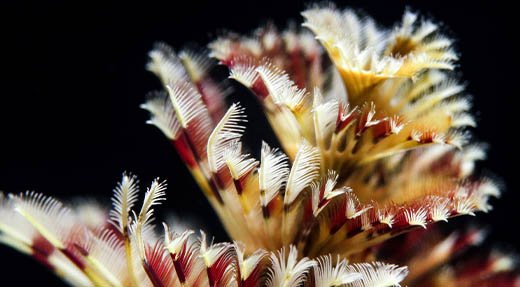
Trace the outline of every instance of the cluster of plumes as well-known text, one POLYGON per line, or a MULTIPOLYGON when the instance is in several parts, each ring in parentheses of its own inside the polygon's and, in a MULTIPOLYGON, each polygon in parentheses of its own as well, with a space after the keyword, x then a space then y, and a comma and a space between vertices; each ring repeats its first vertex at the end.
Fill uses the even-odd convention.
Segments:
MULTIPOLYGON (((244 243, 248 252, 261 248, 273 250, 292 244, 305 256, 314 257, 329 253, 358 262, 383 259, 374 250, 387 240, 400 234, 460 215, 473 215, 478 211, 490 211, 489 198, 499 196, 499 189, 491 179, 474 175, 475 162, 485 157, 484 146, 470 142, 468 127, 476 126, 470 111, 470 99, 451 73, 456 59, 451 40, 439 33, 438 26, 428 20, 419 20, 417 14, 406 12, 401 23, 390 30, 380 29, 369 17, 361 17, 351 10, 339 11, 332 7, 316 7, 303 12, 305 26, 311 31, 294 29, 280 32, 271 26, 261 28, 249 37, 226 35, 209 44, 210 56, 229 69, 229 77, 250 90, 260 103, 271 126, 282 146, 282 151, 263 142, 258 161, 244 149, 241 138, 245 131, 245 110, 239 103, 233 103, 226 112, 223 104, 217 108, 209 103, 222 100, 224 94, 209 74, 212 60, 187 51, 178 55, 161 43, 150 53, 151 59, 148 68, 161 79, 167 93, 155 93, 143 107, 152 113, 151 121, 169 137, 209 199, 231 237, 244 243)), ((453 258, 449 257, 425 268, 414 270, 408 282, 416 284, 431 271, 453 258)), ((476 242, 463 239, 456 248, 463 249, 476 242)))
POLYGON ((346 260, 328 255, 313 259, 302 257, 294 246, 270 252, 260 249, 247 254, 243 243, 209 243, 203 231, 195 239, 192 230, 170 230, 167 223, 163 223, 164 235, 158 235, 154 223, 154 207, 165 200, 166 183, 155 179, 146 191, 140 209, 136 208, 139 196, 137 177, 124 174, 112 197, 113 208, 107 213, 91 202, 72 209, 55 199, 35 192, 28 192, 17 195, 9 194, 6 198, 0 193, 0 242, 12 247, 21 252, 32 256, 73 286, 145 286, 162 287, 185 286, 298 286, 302 284, 320 287, 345 285, 354 286, 396 286, 407 274, 406 267, 376 262, 348 264, 346 260))
POLYGON ((101 220, 94 225, 55 200, 33 193, 3 199, 0 210, 2 241, 37 258, 74 285, 147 286, 390 286, 406 283, 416 286, 490 286, 492 281, 509 287, 519 283, 511 256, 492 250, 486 258, 460 259, 460 253, 482 242, 485 233, 477 228, 446 234, 426 227, 432 223, 491 209, 488 199, 499 195, 499 190, 491 179, 474 175, 475 162, 485 157, 484 146, 470 143, 468 128, 476 125, 469 112, 470 101, 463 88, 451 74, 456 56, 451 47, 452 41, 439 33, 437 25, 410 12, 391 30, 380 29, 369 17, 362 17, 350 10, 340 11, 327 5, 304 11, 306 30, 292 29, 280 32, 271 26, 261 28, 249 37, 226 35, 209 44, 210 55, 187 51, 177 54, 165 44, 159 44, 151 52, 147 68, 160 78, 165 91, 151 93, 143 107, 151 113, 150 123, 156 126, 168 137, 213 207, 234 243, 207 244, 204 232, 195 240, 191 231, 171 232, 164 224, 165 238, 156 236, 152 222, 154 206, 164 199, 164 185, 156 180, 148 190, 139 213, 132 211, 137 199, 137 190, 134 177, 124 176, 113 197, 114 209, 108 215, 99 210, 101 220), (248 153, 241 142, 247 119, 244 107, 237 103, 226 105, 224 89, 211 73, 217 61, 229 69, 229 78, 249 89, 261 106, 283 149, 263 142, 258 160, 248 153))

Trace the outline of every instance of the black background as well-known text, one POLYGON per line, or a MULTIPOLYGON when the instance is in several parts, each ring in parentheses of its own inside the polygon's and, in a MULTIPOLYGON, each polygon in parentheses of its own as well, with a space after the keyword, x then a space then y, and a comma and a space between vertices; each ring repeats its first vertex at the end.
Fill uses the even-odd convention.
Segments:
MULTIPOLYGON (((1 54, 0 99, 0 190, 16 193, 26 190, 35 190, 64 199, 76 197, 95 197, 108 207, 111 190, 124 170, 138 174, 144 186, 157 176, 169 180, 168 202, 160 208, 163 214, 174 212, 182 219, 193 218, 196 228, 203 227, 220 240, 226 240, 217 219, 173 149, 158 130, 144 124, 148 114, 138 108, 147 91, 159 88, 159 82, 144 69, 148 51, 156 40, 164 41, 179 49, 186 43, 205 44, 225 29, 246 33, 270 19, 282 27, 290 19, 301 21, 300 13, 309 1, 261 1, 248 3, 244 1, 171 1, 163 2, 77 4, 54 2, 31 3, 3 1, 0 7, 1 54)), ((456 48, 461 54, 459 71, 468 85, 468 92, 475 96, 474 107, 479 125, 476 134, 477 139, 490 143, 489 159, 484 164, 485 169, 500 176, 506 184, 506 191, 501 199, 494 202, 495 210, 487 215, 479 214, 478 219, 492 228, 492 239, 514 246, 520 238, 516 231, 519 194, 516 170, 518 162, 517 137, 518 59, 517 47, 512 46, 518 36, 515 9, 496 1, 428 1, 407 2, 401 1, 349 1, 338 5, 355 7, 366 12, 382 24, 389 25, 400 19, 406 6, 446 24, 448 33, 457 39, 456 48)), ((61 282, 33 260, 2 246, 0 250, 0 286, 62 286, 61 282)), ((261 120, 260 110, 250 101, 246 101, 250 119, 248 138, 254 150, 258 149, 260 139, 275 140, 268 133, 266 122, 261 120)))

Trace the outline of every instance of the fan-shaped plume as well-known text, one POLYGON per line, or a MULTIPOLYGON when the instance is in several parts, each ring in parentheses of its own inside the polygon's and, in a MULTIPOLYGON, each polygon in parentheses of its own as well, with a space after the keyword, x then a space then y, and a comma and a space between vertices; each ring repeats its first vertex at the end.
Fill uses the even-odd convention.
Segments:
POLYGON ((297 249, 293 246, 289 246, 288 255, 283 247, 277 254, 273 252, 270 257, 272 268, 270 273, 269 273, 266 285, 274 287, 277 286, 301 286, 305 281, 312 267, 315 266, 316 262, 305 257, 301 259, 297 258, 298 254, 297 249))
POLYGON ((314 181, 319 174, 319 170, 320 166, 318 150, 310 145, 306 142, 303 142, 300 147, 297 153, 288 177, 284 200, 284 204, 290 204, 298 197, 300 193, 314 181))
POLYGON ((128 174, 123 174, 122 180, 117 186, 114 191, 114 194, 112 198, 113 209, 110 212, 110 219, 114 226, 123 234, 127 234, 128 222, 130 215, 130 211, 134 206, 138 199, 138 193, 139 189, 137 179, 135 176, 128 174))
POLYGON ((83 231, 80 227, 75 228, 75 219, 71 211, 60 202, 50 197, 34 192, 28 192, 15 196, 11 196, 14 204, 14 210, 18 212, 23 217, 48 241, 57 248, 61 249, 65 249, 67 244, 68 234, 73 229, 77 229, 74 236, 83 237, 83 231))
POLYGON ((404 279, 408 272, 408 270, 404 267, 398 267, 397 265, 375 262, 373 263, 363 263, 355 264, 346 268, 351 272, 356 272, 360 274, 362 279, 358 281, 353 282, 352 285, 354 287, 377 286, 400 286, 400 282, 404 279))
POLYGON ((262 206, 267 206, 276 196, 284 185, 289 174, 289 170, 288 159, 285 154, 284 154, 277 149, 273 149, 266 143, 262 141, 261 159, 261 163, 258 170, 259 178, 259 187, 261 196, 260 199, 262 206))
POLYGON ((340 260, 339 257, 334 265, 331 256, 328 256, 324 256, 317 259, 320 264, 313 266, 314 270, 315 282, 315 286, 340 286, 355 282, 361 279, 362 277, 361 273, 353 272, 347 270, 348 265, 345 259, 340 260))
POLYGON ((147 63, 146 68, 160 78, 162 82, 165 86, 173 82, 181 81, 185 81, 188 79, 187 74, 178 57, 173 50, 173 49, 164 43, 156 43, 153 50, 149 52, 150 61, 147 63))
POLYGON ((150 120, 147 121, 147 123, 155 126, 161 130, 165 135, 168 139, 173 140, 178 138, 181 127, 177 118, 173 107, 170 103, 170 99, 166 92, 151 92, 147 97, 147 102, 141 105, 141 108, 150 112, 151 116, 150 120))
POLYGON ((212 172, 217 173, 220 168, 225 164, 224 154, 228 145, 241 137, 245 129, 241 124, 246 121, 244 110, 239 104, 233 104, 228 110, 221 120, 217 125, 208 139, 207 151, 210 169, 212 172))

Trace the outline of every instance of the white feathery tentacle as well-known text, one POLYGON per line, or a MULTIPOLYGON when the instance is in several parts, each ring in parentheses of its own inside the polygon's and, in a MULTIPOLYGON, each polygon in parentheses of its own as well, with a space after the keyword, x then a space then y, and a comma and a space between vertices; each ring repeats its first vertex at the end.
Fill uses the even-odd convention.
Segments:
POLYGON ((167 224, 163 223, 164 230, 165 234, 165 247, 171 255, 172 254, 177 259, 184 245, 185 245, 189 238, 189 236, 193 234, 195 232, 192 230, 186 230, 184 231, 180 234, 175 234, 172 239, 171 235, 167 224))
POLYGON ((179 58, 184 66, 185 69, 190 76, 193 81, 196 82, 200 81, 208 72, 212 65, 212 59, 206 56, 207 54, 202 51, 198 52, 191 50, 184 50, 179 53, 179 58))
POLYGON ((256 70, 262 79, 268 90, 275 104, 285 104, 290 110, 295 111, 299 109, 303 102, 304 98, 308 96, 307 90, 298 88, 290 78, 288 74, 281 70, 273 64, 269 63, 258 66, 256 70))
POLYGON ((136 176, 126 173, 124 173, 121 180, 116 187, 113 192, 112 201, 113 209, 109 213, 110 222, 123 234, 127 234, 127 230, 129 222, 128 221, 130 217, 130 212, 134 206, 138 199, 139 186, 138 185, 138 180, 136 176))
POLYGON ((353 272, 361 274, 361 279, 350 283, 352 287, 377 287, 400 286, 400 282, 405 278, 408 273, 407 267, 400 267, 396 265, 392 264, 387 264, 379 262, 374 262, 370 263, 359 263, 347 266, 347 270, 353 272))
POLYGON ((405 218, 409 225, 416 226, 420 226, 426 229, 427 211, 425 208, 422 207, 418 209, 408 209, 404 211, 405 218))
POLYGON ((103 275, 112 286, 124 286, 123 283, 125 281, 127 274, 127 263, 125 255, 125 251, 124 242, 120 240, 117 234, 107 228, 97 236, 91 235, 89 245, 86 249, 88 251, 87 260, 97 271, 103 275))
POLYGON ((315 261, 305 257, 298 260, 298 252, 295 246, 291 245, 286 258, 286 249, 284 248, 277 252, 271 252, 270 259, 272 265, 268 275, 266 285, 269 287, 279 287, 300 286, 304 283, 311 268, 316 265, 315 261))
POLYGON ((177 138, 181 127, 179 122, 176 116, 173 106, 169 97, 167 93, 163 91, 159 92, 153 92, 148 95, 145 103, 140 106, 143 109, 148 111, 151 115, 151 116, 147 123, 155 126, 161 130, 165 135, 168 138, 172 140, 177 138))
POLYGON ((259 178, 259 185, 261 197, 260 199, 262 206, 266 206, 280 191, 283 187, 289 174, 289 170, 288 157, 282 152, 277 149, 273 149, 266 143, 262 141, 261 157, 260 166, 258 170, 259 178))
POLYGON ((329 139, 336 127, 336 122, 338 117, 339 109, 339 100, 333 100, 323 101, 322 97, 321 92, 318 88, 315 88, 314 95, 313 112, 314 124, 316 136, 317 140, 324 140, 329 139))
MULTIPOLYGON (((207 109, 202 100, 200 93, 188 82, 182 82, 174 84, 169 83, 166 87, 170 96, 170 99, 176 114, 178 120, 180 124, 184 129, 188 128, 191 121, 207 113, 207 109)), ((210 121, 209 117, 207 120, 210 121)))
POLYGON ((3 193, 0 193, 0 229, 3 242, 25 253, 29 253, 31 244, 37 233, 36 229, 19 213, 14 210, 14 203, 12 199, 5 197, 3 193))
POLYGON ((55 199, 36 192, 26 192, 18 196, 10 195, 14 203, 15 210, 19 213, 46 239, 58 249, 65 249, 67 237, 76 229, 79 236, 85 235, 85 230, 82 225, 78 225, 76 218, 72 210, 59 201, 55 199))
POLYGON ((306 141, 304 140, 300 145, 288 177, 284 200, 284 204, 288 205, 292 203, 305 188, 309 186, 314 179, 319 175, 320 161, 320 155, 318 149, 312 146, 306 141))
POLYGON ((163 43, 156 43, 153 50, 149 53, 150 61, 147 63, 146 68, 160 78, 162 82, 165 86, 178 81, 186 81, 188 77, 184 68, 180 60, 175 53, 172 48, 167 45, 163 43))
POLYGON ((242 123, 247 121, 244 109, 238 103, 234 103, 229 109, 214 129, 209 138, 207 145, 207 152, 209 165, 211 172, 217 173, 218 171, 225 163, 223 156, 229 143, 238 140, 242 135, 245 129, 242 123))
POLYGON ((227 166, 233 179, 237 180, 251 171, 257 167, 258 162, 248 154, 242 154, 242 144, 238 139, 229 143, 225 149, 222 156, 223 160, 227 166))
POLYGON ((351 283, 362 278, 361 274, 348 269, 347 260, 342 258, 340 261, 339 254, 335 265, 333 264, 331 254, 323 256, 316 259, 317 263, 313 268, 314 270, 314 279, 316 287, 326 287, 343 286, 347 284, 351 283))
POLYGON ((246 87, 252 87, 256 80, 258 79, 259 75, 256 70, 257 66, 255 62, 251 59, 245 58, 240 59, 236 59, 235 62, 238 62, 230 68, 230 73, 229 78, 237 81, 246 87))
POLYGON ((135 237, 137 241, 138 254, 142 261, 145 257, 145 242, 146 234, 154 227, 150 224, 153 221, 154 211, 153 207, 160 204, 161 202, 165 200, 165 196, 166 182, 164 181, 160 182, 159 179, 155 179, 147 190, 144 197, 143 204, 140 211, 138 215, 134 215, 134 222, 131 228, 131 232, 135 237))
POLYGON ((316 181, 311 184, 311 204, 314 216, 316 217, 326 206, 329 201, 338 196, 346 193, 348 190, 347 188, 343 188, 333 189, 336 185, 339 174, 333 170, 328 170, 327 175, 323 182, 318 182, 316 181))

